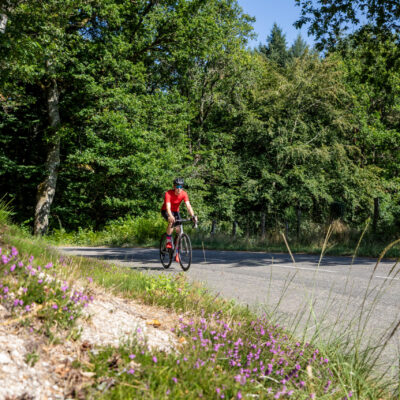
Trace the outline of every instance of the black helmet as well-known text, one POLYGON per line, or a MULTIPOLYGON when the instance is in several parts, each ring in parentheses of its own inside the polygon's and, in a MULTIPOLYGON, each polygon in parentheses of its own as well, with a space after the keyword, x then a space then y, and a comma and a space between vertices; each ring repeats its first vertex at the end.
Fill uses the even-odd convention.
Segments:
POLYGON ((178 185, 183 186, 184 184, 184 179, 182 178, 176 178, 173 182, 173 183, 176 187, 178 185))

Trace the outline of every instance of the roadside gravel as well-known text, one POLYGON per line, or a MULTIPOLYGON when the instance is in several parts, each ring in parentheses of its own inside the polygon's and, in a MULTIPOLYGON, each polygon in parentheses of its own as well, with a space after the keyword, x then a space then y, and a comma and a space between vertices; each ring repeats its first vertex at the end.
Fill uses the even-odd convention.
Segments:
POLYGON ((0 304, 0 400, 52 400, 78 397, 81 389, 92 382, 93 374, 81 371, 74 367, 74 360, 83 363, 88 362, 89 352, 94 352, 100 347, 106 345, 118 346, 122 342, 127 341, 134 336, 146 343, 151 350, 171 352, 176 351, 178 344, 177 338, 170 330, 177 325, 180 316, 170 311, 146 305, 109 294, 101 289, 93 287, 94 300, 88 305, 78 323, 81 333, 78 340, 65 339, 59 344, 49 344, 48 339, 34 333, 27 328, 11 322, 11 314, 0 304))

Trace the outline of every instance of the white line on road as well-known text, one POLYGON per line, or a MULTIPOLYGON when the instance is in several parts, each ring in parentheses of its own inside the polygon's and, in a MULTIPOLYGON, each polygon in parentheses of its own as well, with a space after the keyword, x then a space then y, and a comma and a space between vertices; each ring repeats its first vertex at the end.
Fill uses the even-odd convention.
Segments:
POLYGON ((375 276, 376 278, 387 279, 396 280, 400 280, 400 278, 388 277, 379 276, 375 276))
POLYGON ((293 266, 287 266, 275 264, 272 264, 272 266, 274 266, 282 268, 289 268, 294 269, 307 270, 317 272, 322 272, 335 273, 338 271, 334 271, 322 269, 317 269, 301 267, 293 266))

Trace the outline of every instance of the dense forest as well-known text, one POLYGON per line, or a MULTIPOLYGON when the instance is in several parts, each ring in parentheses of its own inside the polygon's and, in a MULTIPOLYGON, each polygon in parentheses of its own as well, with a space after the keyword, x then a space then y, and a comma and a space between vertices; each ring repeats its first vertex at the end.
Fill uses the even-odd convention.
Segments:
POLYGON ((295 227, 307 222, 323 224, 339 217, 345 225, 361 229, 367 219, 371 217, 373 230, 379 234, 393 235, 400 232, 400 51, 399 32, 400 6, 390 1, 297 1, 302 15, 296 26, 306 26, 316 39, 316 48, 310 49, 301 37, 289 46, 282 30, 276 24, 256 49, 249 48, 253 18, 243 12, 235 0, 2 0, 0 6, 0 194, 13 207, 15 220, 33 228, 38 235, 60 226, 68 230, 88 227, 100 230, 108 221, 127 216, 145 215, 159 211, 164 191, 170 188, 174 177, 181 176, 185 178, 192 203, 201 220, 235 222, 260 234, 288 223, 295 227))

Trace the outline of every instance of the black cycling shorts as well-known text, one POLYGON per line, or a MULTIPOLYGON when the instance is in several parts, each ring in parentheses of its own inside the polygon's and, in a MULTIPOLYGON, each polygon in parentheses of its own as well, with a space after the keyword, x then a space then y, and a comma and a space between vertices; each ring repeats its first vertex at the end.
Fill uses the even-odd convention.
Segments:
MULTIPOLYGON (((161 214, 166 221, 168 221, 168 214, 166 210, 161 210, 161 214)), ((181 213, 172 211, 172 213, 176 220, 180 220, 181 218, 180 214, 181 213)), ((176 225, 181 225, 180 223, 176 225)))

